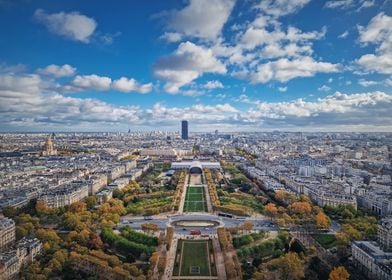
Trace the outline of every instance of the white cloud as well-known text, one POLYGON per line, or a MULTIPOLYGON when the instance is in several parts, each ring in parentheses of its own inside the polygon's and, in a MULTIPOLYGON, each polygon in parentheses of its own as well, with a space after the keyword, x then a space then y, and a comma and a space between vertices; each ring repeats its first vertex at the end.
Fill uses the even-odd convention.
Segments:
POLYGON ((350 32, 346 31, 344 32, 338 36, 338 38, 342 38, 342 39, 347 37, 349 34, 349 33, 350 32))
POLYGON ((285 87, 278 87, 278 90, 281 92, 286 92, 288 88, 287 86, 285 87))
POLYGON ((381 12, 373 18, 366 27, 360 26, 358 28, 360 34, 359 41, 365 45, 371 44, 375 44, 376 46, 375 54, 366 54, 360 57, 357 61, 358 64, 363 67, 366 71, 377 72, 383 74, 392 74, 392 17, 388 16, 381 12))
POLYGON ((89 75, 78 75, 68 84, 61 87, 64 92, 78 92, 87 90, 108 91, 112 89, 118 91, 126 93, 133 92, 141 93, 143 94, 151 92, 153 88, 153 83, 141 84, 132 78, 122 77, 116 80, 112 80, 111 78, 104 76, 99 76, 95 74, 89 75))
POLYGON ((290 60, 286 58, 282 58, 278 60, 259 65, 255 73, 252 73, 250 78, 253 83, 266 83, 270 81, 275 80, 282 82, 286 82, 292 79, 299 77, 309 77, 313 76, 317 73, 332 73, 338 71, 339 65, 326 62, 316 62, 313 58, 309 57, 302 57, 296 59, 290 60))
POLYGON ((215 80, 213 81, 209 81, 203 85, 203 87, 210 90, 220 88, 220 89, 224 88, 223 84, 219 81, 215 80))
POLYGON ((216 95, 215 94, 215 98, 220 99, 224 99, 228 96, 225 94, 220 93, 216 95))
POLYGON ((16 98, 22 97, 27 97, 32 94, 38 94, 41 90, 45 89, 45 84, 42 80, 40 76, 36 74, 29 74, 17 75, 13 73, 6 73, 4 74, 0 74, 0 88, 3 97, 16 98))
POLYGON ((121 35, 123 33, 119 32, 117 32, 113 34, 109 33, 106 33, 100 36, 99 35, 99 40, 105 45, 109 45, 113 44, 115 38, 121 35))
POLYGON ((254 100, 251 100, 246 94, 242 94, 237 98, 234 100, 237 102, 239 102, 247 104, 254 104, 258 102, 254 100))
POLYGON ((151 92, 151 91, 153 87, 152 83, 145 84, 141 85, 134 79, 133 78, 129 79, 125 77, 121 77, 120 79, 116 80, 113 81, 112 86, 113 89, 123 92, 133 92, 146 93, 151 92))
POLYGON ((174 31, 174 32, 183 34, 187 36, 207 39, 212 40, 216 39, 220 34, 222 29, 228 18, 234 6, 235 0, 190 0, 188 5, 181 10, 178 10, 171 12, 169 20, 167 24, 168 29, 174 31))
POLYGON ((328 83, 332 83, 333 82, 333 78, 329 78, 328 81, 328 83))
POLYGON ((332 9, 338 8, 341 9, 347 9, 353 6, 354 4, 354 0, 331 0, 326 2, 324 7, 332 9))
POLYGON ((42 69, 41 68, 37 69, 37 72, 40 74, 52 76, 58 78, 72 76, 75 74, 76 70, 77 69, 68 64, 65 64, 61 66, 53 64, 52 64, 42 69))
POLYGON ((240 44, 246 49, 253 49, 258 46, 266 46, 263 53, 269 57, 289 56, 293 56, 305 53, 310 53, 312 52, 309 41, 323 38, 326 32, 325 27, 319 32, 315 31, 309 32, 303 32, 297 28, 290 26, 287 28, 287 32, 283 31, 279 25, 275 24, 270 24, 263 26, 258 26, 253 22, 248 29, 241 35, 240 44))
MULTIPOLYGON (((262 0, 255 7, 257 13, 253 21, 246 21, 240 24, 235 23, 235 33, 227 42, 224 36, 220 36, 223 25, 227 18, 212 32, 207 31, 201 32, 197 30, 191 34, 186 33, 193 28, 197 29, 201 26, 192 23, 192 28, 188 28, 189 22, 182 24, 175 20, 176 27, 180 26, 184 29, 172 28, 160 37, 170 41, 177 41, 188 35, 203 39, 197 41, 197 45, 191 42, 181 43, 176 51, 172 55, 159 59, 154 66, 154 73, 157 78, 166 81, 164 88, 167 93, 180 93, 182 87, 190 84, 205 73, 224 74, 228 71, 232 77, 249 80, 254 83, 262 83, 274 80, 285 81, 298 77, 309 77, 321 72, 336 72, 338 65, 326 62, 315 61, 313 57, 313 42, 324 38, 327 31, 326 26, 317 31, 303 31, 293 26, 286 26, 278 20, 280 16, 294 13, 306 5, 311 0, 262 0), (214 65, 219 65, 220 70, 200 67, 200 61, 206 60, 207 55, 202 59, 195 59, 198 53, 207 53, 214 65), (187 49, 193 49, 181 54, 180 50, 184 48, 184 44, 188 44, 187 49), (295 69, 297 62, 305 62, 303 66, 299 65, 299 70, 295 69), (285 69, 291 67, 292 64, 293 69, 285 69), (272 67, 272 73, 268 72, 272 67)), ((200 1, 192 0, 183 10, 172 12, 172 19, 180 15, 186 15, 187 21, 194 20, 203 21, 203 25, 209 23, 200 17, 190 17, 199 10, 204 14, 208 14, 214 9, 216 4, 228 3, 224 1, 200 1), (208 2, 208 9, 201 9, 208 2)), ((217 15, 211 16, 215 20, 217 15)))
POLYGON ((386 78, 388 79, 383 80, 379 80, 377 81, 373 80, 359 79, 358 82, 361 86, 366 87, 378 85, 382 85, 387 87, 392 86, 392 79, 386 78))
POLYGON ((376 3, 376 1, 374 0, 361 0, 360 3, 360 5, 358 9, 356 10, 358 11, 362 10, 362 9, 371 7, 375 5, 376 3))
POLYGON ((183 36, 179 33, 175 32, 165 32, 164 34, 160 36, 160 39, 170 42, 172 42, 172 43, 181 41, 182 37, 183 36))
POLYGON ((92 36, 97 26, 97 24, 95 20, 79 13, 80 12, 74 12, 68 13, 62 12, 50 14, 46 13, 43 9, 39 9, 35 11, 34 16, 38 21, 46 26, 50 32, 67 38, 72 40, 81 42, 85 43, 89 43, 92 36))
POLYGON ((326 85, 325 85, 322 86, 317 89, 320 91, 328 91, 332 89, 328 86, 326 85))
POLYGON ((205 73, 214 73, 223 74, 227 72, 225 65, 214 56, 212 50, 194 44, 190 42, 186 42, 180 44, 176 51, 172 55, 159 59, 154 66, 154 75, 158 78, 166 81, 165 90, 170 93, 178 93, 181 87, 190 83, 205 73))
POLYGON ((383 92, 376 92, 352 94, 345 94, 338 92, 324 98, 320 98, 315 101, 307 101, 300 99, 284 102, 277 102, 273 103, 261 102, 256 105, 256 107, 239 116, 241 120, 245 119, 249 122, 258 123, 261 119, 265 126, 274 127, 278 126, 283 127, 303 127, 301 128, 310 127, 327 130, 344 129, 348 127, 352 130, 358 129, 373 130, 378 130, 382 127, 388 131, 392 131, 392 126, 384 123, 392 124, 392 115, 388 112, 392 101, 392 96, 383 92))
POLYGON ((86 99, 64 96, 55 91, 50 81, 46 81, 36 74, 2 74, 0 76, 0 112, 1 130, 19 130, 42 131, 43 126, 46 130, 79 131, 111 131, 126 130, 131 126, 135 128, 144 127, 177 128, 179 119, 185 118, 191 122, 192 128, 207 130, 217 127, 234 131, 240 129, 246 129, 254 131, 261 129, 268 129, 321 130, 345 131, 354 130, 392 131, 392 117, 390 113, 390 107, 392 103, 392 96, 383 92, 374 92, 351 94, 336 93, 313 101, 298 99, 282 102, 266 102, 258 100, 251 100, 245 95, 241 96, 242 102, 248 102, 249 108, 240 110, 228 103, 212 105, 197 104, 187 107, 169 107, 160 103, 146 109, 135 106, 118 106, 94 99, 86 99))
POLYGON ((388 54, 383 54, 377 55, 371 54, 367 54, 362 56, 357 60, 357 63, 363 67, 365 69, 369 71, 374 71, 383 74, 392 74, 392 57, 388 54))
POLYGON ((294 13, 303 8, 306 4, 310 2, 310 0, 260 0, 260 1, 256 6, 256 8, 260 10, 266 14, 276 17, 278 17, 294 13))
POLYGON ((378 81, 374 81, 370 80, 361 79, 358 81, 358 85, 359 84, 362 86, 366 87, 376 85, 380 83, 378 81))
POLYGON ((355 12, 358 12, 363 9, 371 7, 375 5, 375 0, 330 0, 325 3, 324 7, 326 8, 333 9, 338 9, 347 10, 352 8, 356 8, 355 12))
POLYGON ((109 90, 112 82, 111 78, 102 76, 99 76, 95 74, 91 74, 93 75, 79 75, 75 77, 71 84, 76 88, 87 90, 91 89, 101 91, 105 91, 109 90))

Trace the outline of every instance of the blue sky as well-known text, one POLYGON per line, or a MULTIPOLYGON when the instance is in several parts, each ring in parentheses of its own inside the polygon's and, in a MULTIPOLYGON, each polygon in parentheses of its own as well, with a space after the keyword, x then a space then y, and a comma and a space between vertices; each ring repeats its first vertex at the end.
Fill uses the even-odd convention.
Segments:
POLYGON ((299 0, 256 0, 116 1, 55 1, 1 0, 0 8, 0 131, 75 131, 178 130, 180 119, 189 119, 191 131, 260 131, 264 130, 323 131, 392 131, 392 116, 390 110, 392 99, 392 0, 337 0, 333 1, 299 0))

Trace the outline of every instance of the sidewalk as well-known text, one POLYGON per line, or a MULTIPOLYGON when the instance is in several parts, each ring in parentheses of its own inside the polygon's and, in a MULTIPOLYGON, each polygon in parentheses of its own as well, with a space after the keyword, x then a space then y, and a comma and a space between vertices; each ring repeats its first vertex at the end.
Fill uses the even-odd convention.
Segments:
POLYGON ((189 175, 190 174, 186 175, 185 182, 183 187, 183 191, 182 193, 180 202, 178 212, 176 213, 181 214, 183 213, 184 205, 186 197, 186 192, 188 184, 188 179, 189 175))

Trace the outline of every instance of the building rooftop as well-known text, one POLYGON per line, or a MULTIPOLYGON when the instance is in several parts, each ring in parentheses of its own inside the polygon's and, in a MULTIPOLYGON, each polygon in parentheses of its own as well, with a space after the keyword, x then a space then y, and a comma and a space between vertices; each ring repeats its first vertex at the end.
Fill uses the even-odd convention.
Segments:
POLYGON ((354 241, 353 244, 354 244, 359 248, 369 255, 375 259, 379 259, 392 260, 392 252, 384 252, 377 244, 377 243, 369 241, 354 241))

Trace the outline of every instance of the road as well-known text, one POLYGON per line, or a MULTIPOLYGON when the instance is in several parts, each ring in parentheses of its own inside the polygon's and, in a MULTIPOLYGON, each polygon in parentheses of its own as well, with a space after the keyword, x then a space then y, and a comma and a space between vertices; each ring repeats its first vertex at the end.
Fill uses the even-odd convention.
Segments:
MULTIPOLYGON (((141 217, 123 217, 118 225, 119 228, 126 226, 136 229, 141 229, 141 224, 148 222, 152 223, 157 224, 159 229, 164 230, 174 222, 177 221, 213 221, 219 223, 219 226, 232 227, 238 226, 244 223, 245 221, 252 222, 255 230, 272 231, 279 229, 274 223, 270 221, 267 217, 261 216, 257 218, 252 217, 248 218, 235 218, 221 217, 214 214, 206 213, 183 213, 185 214, 171 215, 160 215, 152 216, 147 218, 141 217)), ((204 234, 215 234, 217 226, 213 227, 179 227, 175 227, 175 232, 178 234, 188 234, 189 230, 200 230, 204 234)))

